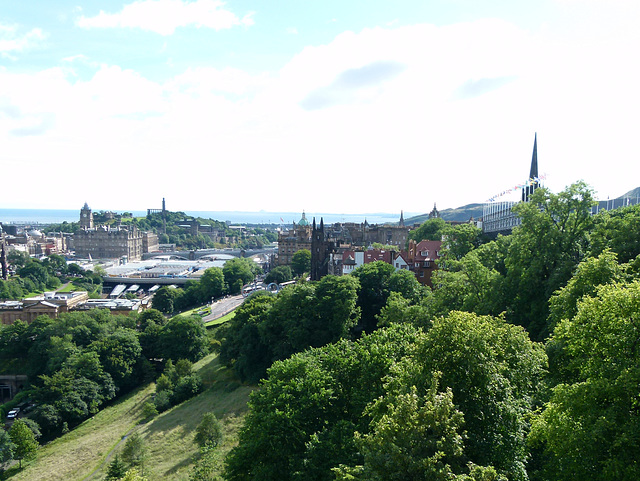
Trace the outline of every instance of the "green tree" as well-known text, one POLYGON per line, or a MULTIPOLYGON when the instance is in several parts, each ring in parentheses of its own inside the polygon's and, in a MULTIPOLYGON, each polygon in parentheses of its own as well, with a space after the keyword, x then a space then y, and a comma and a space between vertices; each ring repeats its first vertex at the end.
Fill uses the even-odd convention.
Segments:
POLYGON ((259 326, 265 318, 266 314, 276 300, 275 296, 265 292, 259 292, 252 295, 240 306, 235 310, 235 315, 224 330, 220 350, 220 361, 229 366, 233 366, 236 373, 242 381, 256 382, 266 371, 272 362, 273 354, 261 335, 259 326))
POLYGON ((12 440, 8 432, 4 429, 0 429, 0 474, 2 473, 3 467, 5 464, 13 459, 16 448, 16 444, 12 440))
POLYGON ((201 448, 200 452, 200 456, 196 461, 192 471, 189 476, 189 481, 221 481, 224 479, 219 475, 223 470, 223 460, 224 456, 220 450, 213 450, 206 448, 201 448))
POLYGON ((167 323, 167 319, 158 309, 146 309, 138 318, 138 338, 142 351, 142 355, 147 359, 152 359, 161 357, 160 335, 162 328, 167 323))
POLYGON ((443 233, 443 245, 440 253, 442 258, 447 259, 460 260, 467 254, 481 245, 482 241, 482 230, 477 227, 474 224, 466 223, 453 226, 447 225, 443 233))
POLYGON ((202 380, 198 374, 191 374, 181 378, 176 382, 171 399, 172 405, 176 405, 189 399, 195 396, 201 392, 203 388, 202 380))
POLYGON ((110 481, 114 481, 119 480, 124 477, 127 471, 126 465, 122 460, 118 454, 116 454, 112 462, 108 465, 106 480, 110 481))
POLYGON ((167 286, 163 286, 154 294, 152 302, 155 309, 167 314, 174 312, 175 308, 175 301, 178 294, 177 289, 172 288, 167 286))
POLYGON ((125 443, 122 453, 122 460, 130 467, 139 467, 142 473, 144 473, 144 464, 147 457, 148 456, 146 444, 140 435, 136 431, 133 434, 129 435, 125 443))
POLYGON ((225 277, 222 269, 217 267, 206 269, 200 280, 200 299, 203 303, 222 296, 226 290, 225 277))
POLYGON ((590 236, 592 255, 597 256, 607 248, 616 253, 620 262, 629 262, 640 254, 640 243, 637 242, 640 235, 640 205, 638 205, 620 208, 609 211, 601 211, 598 215, 594 216, 594 226, 590 236))
POLYGON ((550 300, 549 326, 553 329, 562 319, 572 319, 577 312, 578 301, 586 295, 592 296, 596 293, 598 285, 611 284, 625 280, 625 266, 618 263, 616 254, 607 249, 595 258, 587 258, 578 265, 573 276, 566 285, 554 293, 550 300))
POLYGON ((158 415, 158 410, 154 402, 152 401, 148 401, 143 405, 142 414, 143 418, 146 422, 147 421, 158 415))
POLYGON ((68 265, 68 269, 67 270, 69 275, 74 276, 82 276, 84 273, 84 269, 76 263, 75 262, 68 265))
POLYGON ((423 240, 434 240, 441 241, 443 235, 447 230, 447 224, 443 219, 436 217, 437 218, 428 219, 416 229, 412 230, 409 234, 409 239, 413 240, 417 243, 423 240))
POLYGON ((434 291, 432 301, 433 316, 442 315, 454 310, 473 312, 484 315, 489 314, 499 314, 503 308, 502 299, 500 295, 504 278, 500 274, 493 266, 483 264, 483 250, 491 248, 491 246, 485 245, 464 255, 460 260, 450 259, 445 260, 433 276, 434 291))
POLYGON ((315 314, 315 283, 305 283, 295 285, 282 290, 269 310, 268 314, 261 320, 258 329, 261 341, 269 347, 270 362, 287 358, 292 354, 308 347, 310 342, 309 335, 309 326, 315 314))
POLYGON ((359 281, 351 276, 324 276, 317 284, 315 289, 314 316, 306 320, 306 329, 309 337, 308 346, 319 347, 349 336, 351 331, 357 325, 360 315, 360 311, 357 305, 359 281))
POLYGON ((413 303, 417 303, 427 295, 428 287, 422 286, 413 273, 407 270, 397 270, 389 277, 389 289, 390 293, 398 293, 413 303))
POLYGON ((59 255, 55 254, 50 254, 43 262, 43 264, 48 270, 51 276, 64 276, 68 271, 68 267, 65 258, 59 255))
POLYGON ((235 258, 225 262, 223 269, 224 280, 229 287, 231 294, 238 294, 240 291, 242 286, 252 282, 257 274, 260 270, 259 266, 251 259, 243 258, 235 258))
POLYGON ((150 322, 152 322, 159 326, 163 326, 167 323, 167 319, 162 312, 157 309, 150 308, 143 311, 138 317, 138 325, 140 331, 144 331, 147 327, 150 322))
POLYGON ((578 301, 576 315, 571 319, 561 319, 553 333, 553 342, 564 351, 560 357, 566 371, 574 374, 574 379, 567 379, 554 387, 549 401, 534 422, 531 435, 532 445, 541 449, 540 470, 536 475, 541 479, 567 480, 630 481, 640 478, 640 467, 636 456, 640 449, 640 414, 638 408, 640 377, 640 351, 638 347, 638 331, 640 327, 640 280, 627 284, 601 285, 593 296, 586 296, 578 301))
POLYGON ((205 328, 201 318, 197 316, 176 316, 167 323, 161 331, 159 340, 161 347, 164 359, 187 359, 193 362, 197 361, 207 354, 208 350, 208 340, 205 328))
POLYGON ((291 268, 296 275, 299 276, 303 275, 305 273, 310 272, 311 266, 311 252, 307 249, 302 249, 293 254, 291 261, 291 268))
POLYGON ((393 324, 400 324, 405 323, 418 327, 428 329, 432 323, 433 315, 432 300, 430 295, 425 297, 418 303, 414 304, 408 299, 404 297, 398 292, 391 292, 387 300, 387 304, 382 309, 378 317, 378 327, 387 327, 393 324))
POLYGON ((204 449, 204 447, 215 448, 221 443, 223 436, 223 431, 221 423, 212 412, 206 412, 203 416, 201 421, 197 427, 194 442, 204 449))
POLYGON ((296 479, 334 480, 331 469, 342 464, 354 466, 360 458, 354 440, 355 430, 366 434, 371 418, 366 407, 384 393, 385 378, 391 366, 404 357, 421 334, 409 326, 394 326, 363 337, 356 342, 345 340, 296 354, 288 359, 274 363, 260 389, 251 394, 250 408, 239 436, 239 444, 227 456, 226 477, 229 481, 254 479, 286 481, 296 479))
POLYGON ((98 355, 105 372, 109 373, 117 386, 126 391, 132 388, 139 380, 139 374, 136 370, 142 354, 142 349, 135 331, 130 329, 120 328, 102 339, 93 343, 91 347, 98 355))
POLYGON ((542 346, 532 342, 522 327, 508 324, 503 319, 460 312, 452 312, 448 316, 434 319, 432 326, 418 342, 414 355, 408 356, 394 368, 387 385, 387 393, 407 393, 407 387, 416 386, 418 395, 425 395, 432 385, 434 373, 441 372, 440 384, 443 389, 451 389, 456 408, 464 414, 466 437, 465 455, 467 460, 479 466, 493 467, 511 480, 527 480, 524 464, 528 454, 525 441, 528 430, 528 419, 532 411, 532 399, 539 391, 540 380, 546 364, 546 356, 542 346))
POLYGON ((9 435, 14 445, 15 445, 14 458, 19 460, 20 468, 22 468, 22 460, 28 460, 33 458, 39 447, 38 443, 33 432, 22 419, 16 419, 13 423, 9 431, 9 435))
POLYGON ((7 259, 8 263, 17 269, 23 267, 28 263, 32 261, 28 253, 16 250, 11 250, 7 255, 7 259))
POLYGON ((371 332, 376 328, 377 322, 377 317, 383 307, 386 303, 390 292, 390 281, 395 272, 395 268, 391 265, 382 261, 377 261, 357 267, 351 275, 359 279, 360 287, 357 304, 361 311, 361 318, 360 327, 366 332, 371 332))
POLYGON ((284 282, 291 281, 293 277, 292 274, 291 267, 287 266, 277 266, 270 271, 265 277, 264 282, 267 284, 274 282, 279 284, 284 282))
POLYGON ((412 386, 408 393, 378 399, 372 408, 374 415, 369 433, 362 436, 356 433, 356 441, 363 455, 363 465, 352 467, 344 466, 334 469, 338 480, 357 479, 374 481, 411 480, 467 480, 476 479, 484 481, 501 479, 493 468, 482 468, 465 462, 464 449, 463 414, 454 406, 452 390, 448 389, 444 392, 437 392, 437 382, 436 380, 424 396, 418 395, 416 387, 412 386))
POLYGON ((306 283, 293 286, 281 291, 268 313, 259 326, 259 332, 263 343, 267 345, 272 355, 271 361, 284 359, 309 347, 319 347, 347 336, 358 321, 359 310, 356 304, 359 281, 351 276, 326 276, 316 283, 306 283))
POLYGON ((535 339, 543 338, 550 333, 546 324, 549 312, 548 301, 552 294, 570 279, 575 268, 584 257, 588 246, 588 233, 593 221, 591 214, 591 208, 594 203, 592 190, 583 182, 577 182, 558 194, 552 194, 549 190, 542 188, 536 190, 529 202, 516 204, 513 209, 521 219, 521 225, 514 228, 511 243, 505 261, 507 272, 505 280, 505 294, 507 317, 510 321, 525 326, 535 339))
POLYGON ((193 363, 187 359, 179 359, 175 365, 175 371, 178 378, 186 377, 193 374, 193 363))

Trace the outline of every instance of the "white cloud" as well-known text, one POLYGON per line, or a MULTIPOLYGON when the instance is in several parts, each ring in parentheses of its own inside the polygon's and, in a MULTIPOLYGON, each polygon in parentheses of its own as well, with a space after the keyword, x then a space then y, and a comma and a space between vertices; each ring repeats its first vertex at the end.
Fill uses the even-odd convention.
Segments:
POLYGON ((25 51, 34 47, 47 37, 42 30, 38 28, 35 28, 23 33, 17 26, 13 25, 0 24, 0 55, 7 57, 11 57, 12 53, 21 52, 25 51))
MULTIPOLYGON (((91 79, 81 82, 62 69, 51 69, 32 76, 0 70, 0 139, 6 159, 31 163, 34 173, 46 170, 50 173, 29 180, 41 190, 59 178, 76 187, 58 194, 63 207, 85 202, 107 209, 144 209, 163 196, 178 210, 305 210, 313 212, 429 211, 435 201, 440 209, 484 200, 523 180, 528 173, 534 131, 538 132, 539 168, 548 174, 547 185, 557 190, 582 177, 605 195, 619 195, 621 176, 636 186, 640 168, 632 157, 638 124, 634 115, 640 108, 634 31, 614 32, 590 40, 589 47, 555 29, 528 32, 502 20, 491 19, 439 27, 424 24, 391 29, 375 28, 341 34, 327 44, 304 48, 278 71, 255 75, 233 68, 189 68, 163 83, 153 82, 134 70, 102 64, 91 79), (319 92, 339 97, 317 109, 304 109, 304 100, 319 92), (333 195, 313 196, 311 185, 324 185, 333 195), (127 183, 126 195, 116 197, 112 195, 117 182, 127 183), (87 179, 88 167, 99 174, 87 179)), ((19 186, 7 186, 7 198, 20 198, 19 186)))
POLYGON ((236 26, 250 26, 254 24, 253 13, 249 13, 240 18, 228 9, 224 8, 225 3, 217 0, 197 0, 193 1, 173 0, 138 0, 123 7, 119 13, 109 13, 102 11, 96 16, 92 17, 81 16, 77 21, 77 25, 83 28, 138 28, 142 30, 155 32, 161 35, 172 35, 176 28, 192 26, 217 30, 229 29, 236 26))

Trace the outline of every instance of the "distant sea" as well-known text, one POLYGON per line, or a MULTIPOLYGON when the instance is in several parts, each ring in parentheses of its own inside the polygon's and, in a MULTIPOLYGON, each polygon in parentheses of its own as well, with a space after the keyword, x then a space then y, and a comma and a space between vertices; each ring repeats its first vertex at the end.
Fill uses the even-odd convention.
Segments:
MULTIPOLYGON (((209 211, 184 211, 187 215, 220 221, 224 221, 234 224, 282 224, 289 225, 293 222, 299 222, 303 213, 281 212, 263 212, 209 211)), ((64 222, 79 222, 79 209, 69 210, 43 209, 0 209, 0 222, 7 224, 56 224, 64 222)), ((399 221, 399 213, 392 214, 382 213, 348 214, 332 213, 306 213, 306 218, 310 223, 315 216, 317 223, 322 218, 327 225, 339 222, 351 222, 360 223, 366 221, 370 224, 394 223, 399 221)), ((130 211, 135 217, 146 216, 146 211, 130 211)), ((407 218, 418 214, 412 213, 405 213, 403 217, 407 218)))

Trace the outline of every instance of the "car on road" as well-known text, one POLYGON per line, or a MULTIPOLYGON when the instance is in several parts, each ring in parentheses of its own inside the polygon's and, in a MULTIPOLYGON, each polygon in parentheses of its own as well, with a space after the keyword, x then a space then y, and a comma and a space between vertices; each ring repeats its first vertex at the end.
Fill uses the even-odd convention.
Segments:
POLYGON ((8 414, 7 415, 7 419, 15 419, 18 415, 20 411, 20 408, 15 408, 11 410, 10 410, 8 414))

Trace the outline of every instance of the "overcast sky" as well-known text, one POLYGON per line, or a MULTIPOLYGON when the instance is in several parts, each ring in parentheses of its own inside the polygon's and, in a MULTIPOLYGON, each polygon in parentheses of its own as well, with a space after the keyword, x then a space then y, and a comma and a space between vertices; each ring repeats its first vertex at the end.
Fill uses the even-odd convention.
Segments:
POLYGON ((138 210, 159 206, 165 196, 169 210, 217 210, 361 213, 370 212, 428 212, 436 202, 439 209, 485 201, 527 180, 536 131, 540 174, 554 193, 581 178, 596 190, 598 198, 616 197, 640 185, 638 150, 640 99, 640 3, 636 0, 363 0, 273 1, 157 0, 85 2, 62 0, 0 0, 0 203, 3 208, 80 208, 86 200, 93 209, 138 210))

